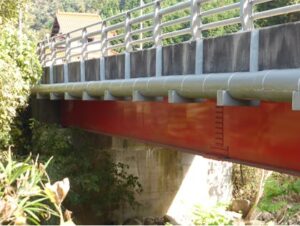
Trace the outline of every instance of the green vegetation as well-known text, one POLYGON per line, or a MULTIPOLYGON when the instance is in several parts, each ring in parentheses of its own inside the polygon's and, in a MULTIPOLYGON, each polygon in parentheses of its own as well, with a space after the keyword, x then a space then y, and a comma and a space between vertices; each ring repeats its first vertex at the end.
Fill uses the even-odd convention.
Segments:
POLYGON ((197 205, 194 212, 194 216, 193 223, 196 225, 232 225, 233 223, 233 219, 228 214, 227 215, 225 210, 227 206, 225 205, 219 204, 219 205, 212 207, 206 208, 208 207, 203 207, 199 205, 197 205))
POLYGON ((108 223, 112 218, 112 210, 117 209, 122 206, 135 207, 139 204, 135 200, 135 194, 140 193, 142 189, 137 177, 127 173, 129 166, 119 162, 115 163, 107 151, 103 150, 96 150, 87 143, 88 137, 83 133, 74 129, 63 129, 56 125, 43 124, 33 121, 32 126, 33 132, 32 136, 33 154, 40 154, 41 158, 49 158, 49 156, 55 156, 53 163, 48 169, 50 177, 55 179, 60 178, 69 177, 72 189, 66 201, 66 205, 74 211, 75 218, 80 222, 83 214, 89 213, 96 222, 101 223, 108 223))
MULTIPOLYGON (((60 223, 64 224, 65 222, 61 205, 69 190, 69 184, 67 178, 52 185, 50 184, 50 180, 47 174, 46 169, 50 161, 49 159, 45 165, 38 162, 38 157, 35 161, 30 157, 24 160, 18 161, 12 155, 11 151, 5 152, 2 151, 0 157, 0 220, 1 225, 5 224, 12 225, 39 224, 48 222, 53 215, 56 219, 60 219, 60 223)), ((72 219, 66 219, 70 223, 72 219)))
POLYGON ((38 81, 41 73, 41 68, 35 50, 36 43, 30 35, 25 33, 21 34, 16 27, 14 22, 18 9, 19 9, 14 1, 0 1, 0 9, 5 11, 4 8, 9 7, 7 13, 1 14, 2 25, 0 22, 0 71, 1 75, 0 86, 0 148, 11 144, 12 133, 15 135, 19 134, 18 129, 12 125, 18 123, 13 121, 17 114, 19 109, 25 107, 30 93, 30 87, 38 81))
MULTIPOLYGON (((298 12, 294 13, 292 13, 284 15, 274 17, 258 20, 256 23, 256 27, 262 27, 274 25, 291 22, 299 21, 300 19, 300 13, 298 12)), ((257 5, 255 10, 258 11, 263 11, 275 8, 284 6, 289 5, 300 3, 300 0, 278 0, 274 1, 268 2, 261 4, 257 5)))
MULTIPOLYGON (((98 13, 103 19, 117 14, 118 13, 138 6, 140 2, 139 0, 105 0, 101 1, 95 0, 76 1, 64 0, 55 0, 50 2, 46 0, 33 0, 31 4, 32 6, 29 10, 31 15, 27 17, 31 28, 38 31, 41 38, 45 35, 45 32, 49 34, 49 30, 52 25, 54 16, 56 11, 98 13), (38 5, 40 7, 33 7, 38 5)), ((260 27, 300 20, 300 13, 291 13, 291 14, 258 20, 255 26, 260 27)), ((204 37, 212 37, 234 32, 239 31, 242 27, 239 25, 231 25, 202 32, 204 37)), ((255 11, 261 11, 292 4, 299 3, 299 0, 278 0, 261 4, 255 7, 255 11)), ((202 23, 204 24, 215 21, 222 20, 238 16, 239 14, 239 9, 231 10, 224 13, 202 18, 202 23)), ((203 3, 202 5, 203 11, 237 2, 240 0, 227 0, 219 1, 215 0, 207 3, 203 3)), ((167 19, 174 19, 191 14, 189 10, 184 10, 168 15, 167 15, 162 18, 163 21, 167 19)), ((176 43, 188 40, 191 37, 188 35, 184 35, 180 37, 171 38, 164 41, 164 44, 169 44, 176 43)), ((182 29, 190 25, 188 23, 164 28, 164 31, 173 31, 176 29, 182 29)), ((166 0, 162 2, 162 7, 173 5, 182 1, 180 0, 166 0)), ((148 21, 144 23, 144 27, 152 24, 152 21, 148 21)), ((145 4, 153 0, 144 0, 145 4)), ((143 12, 147 14, 147 9, 143 12)))
POLYGON ((14 21, 17 19, 19 12, 19 10, 24 10, 25 7, 29 0, 20 0, 16 1, 12 0, 1 0, 0 3, 0 24, 3 24, 9 22, 14 21))
POLYGON ((300 205, 297 200, 300 200, 300 179, 290 176, 286 176, 276 173, 275 172, 272 176, 267 179, 264 190, 264 194, 258 205, 258 208, 263 211, 266 211, 271 213, 275 213, 283 208, 287 208, 287 212, 288 216, 294 214, 300 210, 300 205))

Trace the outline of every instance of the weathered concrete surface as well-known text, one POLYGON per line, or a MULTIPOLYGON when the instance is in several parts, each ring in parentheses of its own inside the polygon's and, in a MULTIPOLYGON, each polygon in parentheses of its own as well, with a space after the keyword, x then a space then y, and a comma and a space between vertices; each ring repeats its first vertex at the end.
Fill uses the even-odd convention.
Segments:
POLYGON ((132 52, 130 57, 131 67, 131 74, 130 74, 132 78, 143 77, 151 77, 155 75, 155 66, 156 54, 156 50, 154 49, 148 49, 140 51, 132 52))
POLYGON ((108 79, 120 79, 124 78, 125 74, 125 55, 123 54, 119 54, 121 55, 110 56, 106 57, 105 60, 105 78, 108 79))
POLYGON ((100 60, 98 59, 92 59, 85 61, 85 80, 88 81, 96 81, 100 79, 100 60))
POLYGON ((46 84, 50 83, 50 68, 48 67, 44 68, 43 69, 43 74, 42 72, 41 82, 42 84, 46 84))
POLYGON ((68 78, 69 82, 76 82, 80 81, 80 62, 73 62, 68 64, 68 78))
POLYGON ((112 137, 112 144, 110 152, 115 156, 115 161, 125 163, 130 166, 129 173, 138 176, 144 190, 136 199, 142 204, 137 210, 124 209, 115 213, 120 222, 132 217, 159 216, 168 215, 175 219, 179 224, 186 224, 191 220, 193 209, 196 204, 200 204, 204 206, 216 204, 218 202, 225 202, 230 200, 232 191, 231 180, 232 164, 206 159, 202 157, 162 147, 146 144, 131 140, 112 137))
POLYGON ((162 48, 162 56, 163 60, 162 65, 162 74, 165 75, 179 75, 194 74, 195 72, 195 56, 196 44, 193 40, 193 42, 188 42, 174 45, 166 46, 162 48))
POLYGON ((203 45, 203 55, 204 59, 203 68, 204 73, 210 73, 233 72, 238 72, 249 71, 250 47, 250 32, 245 32, 243 33, 239 33, 216 38, 204 39, 203 45))
MULTIPOLYGON (((218 202, 226 202, 231 199, 232 187, 231 180, 232 164, 219 161, 209 160, 202 157, 166 148, 143 143, 133 140, 114 137, 109 137, 93 133, 86 132, 85 140, 89 145, 93 145, 97 151, 107 150, 113 157, 115 162, 121 162, 130 165, 128 173, 138 176, 139 180, 143 187, 143 192, 136 197, 141 206, 136 209, 132 209, 126 206, 118 210, 113 212, 114 218, 120 224, 127 219, 134 217, 142 218, 152 216, 160 216, 168 215, 175 219, 179 224, 186 224, 191 221, 193 211, 196 204, 200 204, 204 206, 214 205, 218 202)), ((81 137, 75 140, 80 142, 81 137)), ((94 224, 95 222, 89 222, 94 224)))
POLYGON ((55 65, 53 68, 53 82, 56 83, 62 83, 64 81, 63 70, 63 65, 55 65))
POLYGON ((300 67, 300 23, 298 22, 296 23, 291 23, 263 29, 259 31, 259 70, 275 69, 298 68, 300 67))

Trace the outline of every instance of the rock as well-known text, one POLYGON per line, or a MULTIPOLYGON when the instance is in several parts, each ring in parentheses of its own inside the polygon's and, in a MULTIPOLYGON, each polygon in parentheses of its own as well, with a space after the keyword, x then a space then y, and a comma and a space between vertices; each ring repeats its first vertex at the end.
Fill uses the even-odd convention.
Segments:
POLYGON ((270 213, 265 211, 266 212, 263 212, 259 215, 257 219, 262 221, 267 222, 273 221, 275 220, 275 216, 274 215, 270 213))
POLYGON ((121 225, 141 225, 144 223, 142 221, 137 218, 130 218, 126 220, 125 220, 123 224, 121 225))
POLYGON ((178 221, 177 223, 175 219, 170 216, 166 215, 164 217, 164 221, 165 223, 169 223, 173 225, 179 225, 178 221))
POLYGON ((240 200, 236 199, 238 200, 233 200, 231 206, 231 211, 237 212, 242 214, 244 218, 246 216, 249 211, 251 206, 249 205, 251 204, 249 200, 242 200, 242 199, 240 200))
POLYGON ((245 222, 245 225, 250 225, 261 226, 265 226, 265 222, 264 221, 256 220, 253 220, 245 222))
POLYGON ((155 223, 155 219, 152 217, 145 217, 143 220, 143 224, 146 225, 154 225, 155 223))
POLYGON ((282 222, 283 224, 292 225, 299 225, 300 223, 300 212, 296 213, 296 214, 292 216, 288 219, 286 221, 282 222))

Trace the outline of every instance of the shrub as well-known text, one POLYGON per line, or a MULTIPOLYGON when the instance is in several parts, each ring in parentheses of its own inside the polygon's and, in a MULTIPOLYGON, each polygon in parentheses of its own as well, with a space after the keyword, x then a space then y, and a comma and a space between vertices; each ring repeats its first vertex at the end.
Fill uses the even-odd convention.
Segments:
POLYGON ((266 182, 263 196, 258 205, 259 210, 267 211, 271 213, 275 213, 280 210, 288 206, 287 214, 289 215, 294 213, 298 211, 300 207, 298 203, 300 192, 300 179, 296 177, 286 175, 277 173, 275 173, 269 178, 268 178, 266 182))
POLYGON ((89 134, 87 134, 75 129, 64 129, 56 125, 50 124, 42 124, 33 120, 32 127, 32 150, 37 154, 39 153, 45 157, 54 156, 54 164, 49 167, 49 175, 54 178, 69 177, 72 189, 66 203, 75 211, 75 215, 79 221, 80 215, 84 213, 85 221, 81 223, 86 223, 86 214, 90 214, 89 223, 107 223, 112 218, 112 212, 122 206, 127 205, 133 208, 139 204, 135 201, 135 194, 141 192, 142 188, 136 176, 127 173, 129 166, 120 162, 115 163, 109 153, 104 150, 96 150, 87 143, 89 134))
POLYGON ((226 206, 222 205, 217 205, 213 207, 208 208, 197 205, 194 212, 194 216, 193 223, 196 225, 232 225, 233 223, 233 218, 228 215, 225 213, 226 206))
MULTIPOLYGON (((53 216, 59 217, 61 224, 65 223, 62 211, 61 204, 68 192, 69 188, 68 178, 66 178, 62 181, 57 182, 52 185, 50 184, 50 180, 46 172, 46 168, 50 162, 50 160, 44 165, 38 162, 38 158, 33 161, 30 156, 27 159, 20 161, 15 160, 10 151, 6 152, 1 152, 0 160, 0 224, 7 224, 21 225, 30 224, 41 224, 41 221, 46 222, 53 216)), ((67 222, 71 223, 70 217, 67 222)))
MULTIPOLYGON (((30 87, 37 82, 40 76, 41 68, 35 53, 35 46, 34 42, 30 41, 27 35, 19 36, 17 31, 12 24, 6 24, 4 25, 0 25, 0 77, 0 131, 0 147, 6 146, 10 143, 12 126, 14 118, 17 116, 17 109, 25 107, 30 93, 30 87)), ((14 134, 18 134, 18 131, 14 131, 14 134)))

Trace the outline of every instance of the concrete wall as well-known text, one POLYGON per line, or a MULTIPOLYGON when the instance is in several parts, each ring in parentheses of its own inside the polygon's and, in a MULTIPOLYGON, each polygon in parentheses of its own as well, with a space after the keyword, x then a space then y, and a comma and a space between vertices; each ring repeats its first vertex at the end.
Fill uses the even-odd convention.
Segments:
POLYGON ((274 69, 296 68, 300 68, 300 60, 299 62, 300 54, 300 22, 297 23, 293 23, 276 26, 260 30, 259 49, 259 70, 274 69))
POLYGON ((143 205, 136 210, 130 210, 126 209, 116 213, 116 218, 121 221, 133 217, 143 218, 149 216, 160 216, 169 215, 179 223, 185 225, 190 223, 193 216, 193 212, 195 205, 199 204, 205 206, 214 205, 219 202, 230 202, 232 190, 231 181, 232 163, 211 160, 191 154, 163 147, 155 146, 136 141, 112 137, 112 143, 111 152, 115 156, 115 160, 126 163, 130 166, 129 172, 138 176, 144 190, 142 194, 137 197, 137 200, 143 205))

